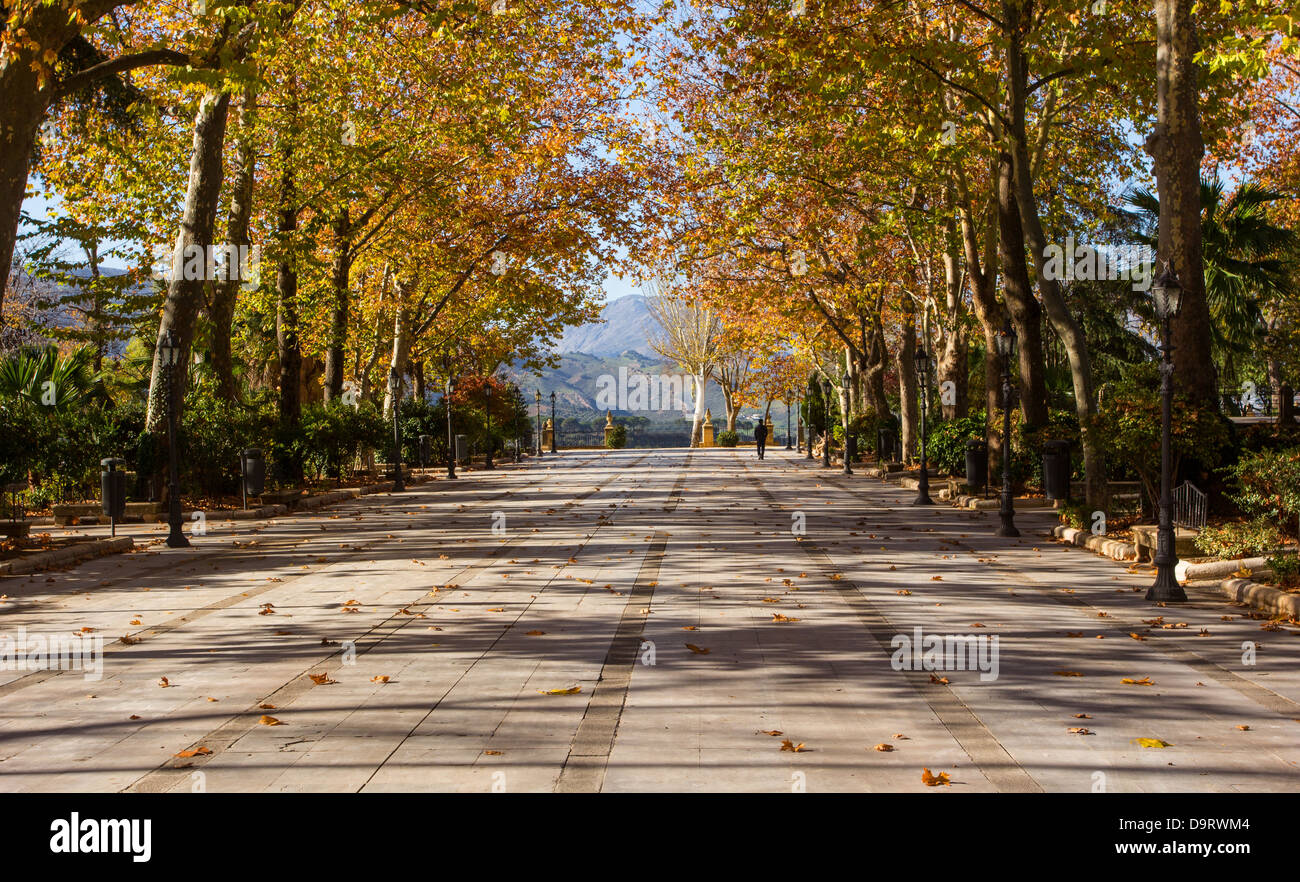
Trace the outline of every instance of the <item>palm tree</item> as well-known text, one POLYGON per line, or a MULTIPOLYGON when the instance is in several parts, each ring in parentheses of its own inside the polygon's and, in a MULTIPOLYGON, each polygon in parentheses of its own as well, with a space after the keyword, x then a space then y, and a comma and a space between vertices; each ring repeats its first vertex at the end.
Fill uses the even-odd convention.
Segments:
MULTIPOLYGON (((1244 182, 1226 199, 1222 180, 1202 180, 1200 190, 1206 292, 1211 314, 1214 352, 1222 374, 1235 375, 1238 355, 1258 349, 1266 331, 1265 303, 1274 298, 1291 294, 1293 286, 1284 260, 1300 241, 1294 231, 1271 223, 1267 213, 1271 204, 1290 197, 1254 182, 1244 182)), ((1159 197, 1149 189, 1137 188, 1123 198, 1129 209, 1116 209, 1119 216, 1131 225, 1131 239, 1155 251, 1157 244, 1159 197)))
POLYGON ((102 380, 102 375, 91 370, 96 353, 93 347, 83 346, 63 356, 53 344, 43 348, 24 348, 0 361, 0 398, 22 400, 32 405, 49 408, 52 412, 64 413, 94 402, 105 403, 107 399, 102 380))

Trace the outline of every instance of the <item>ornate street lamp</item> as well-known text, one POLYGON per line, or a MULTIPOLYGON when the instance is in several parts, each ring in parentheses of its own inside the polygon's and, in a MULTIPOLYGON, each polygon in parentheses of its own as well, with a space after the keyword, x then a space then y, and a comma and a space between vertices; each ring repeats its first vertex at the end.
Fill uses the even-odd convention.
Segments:
POLYGON ((1186 594, 1177 581, 1174 573, 1177 557, 1175 552, 1176 535, 1172 519, 1172 489, 1171 416, 1173 388, 1173 372, 1171 330, 1171 322, 1179 314, 1182 303, 1182 289, 1172 268, 1167 265, 1154 281, 1151 289, 1156 314, 1161 326, 1161 488, 1156 553, 1152 558, 1157 570, 1157 578, 1145 596, 1149 601, 1182 602, 1187 600, 1186 594))
POLYGON ((444 399, 447 421, 447 478, 456 479, 456 454, 454 441, 453 428, 451 396, 453 385, 450 366, 449 365, 446 379, 444 399))
MULTIPOLYGON (((843 462, 842 474, 847 475, 853 475, 851 463, 852 456, 856 445, 856 439, 851 432, 851 419, 846 419, 844 427, 843 462)), ((849 387, 850 379, 846 372, 844 380, 847 393, 849 387)), ((846 395, 846 400, 852 399, 846 395)))
POLYGON ((824 444, 822 462, 822 467, 828 469, 831 465, 831 455, 830 451, 831 443, 830 410, 830 404, 831 384, 829 379, 823 378, 822 385, 823 411, 822 429, 824 436, 824 444))
POLYGON ((401 492, 405 491, 402 461, 402 438, 400 421, 401 381, 398 371, 390 366, 389 377, 389 387, 392 406, 393 433, 395 448, 394 456, 395 474, 393 492, 401 492))
MULTIPOLYGON (((803 403, 809 410, 809 419, 805 425, 805 430, 807 445, 806 454, 805 458, 809 461, 813 461, 813 433, 812 418, 810 403, 811 399, 805 398, 803 403)), ((811 383, 815 383, 814 379, 810 384, 809 392, 811 392, 811 383)))
POLYGON ((788 397, 785 403, 787 407, 786 434, 786 438, 787 442, 785 446, 786 450, 793 450, 791 432, 791 402, 788 397))
POLYGON ((557 438, 556 440, 558 425, 556 419, 556 404, 557 396, 555 391, 550 392, 551 410, 551 418, 552 432, 550 452, 557 453, 557 438))
POLYGON ((537 457, 543 456, 543 446, 541 421, 540 416, 541 397, 540 388, 535 391, 535 410, 536 432, 535 444, 537 457))
POLYGON ((1014 524, 1014 503, 1012 491, 1011 468, 1011 412, 1012 406, 1011 363, 1016 351, 1017 336, 1014 328, 1008 319, 1003 331, 996 339, 996 348, 1003 361, 1002 382, 1003 415, 1002 486, 999 513, 1001 523, 995 534, 1002 537, 1016 537, 1021 534, 1014 524))
POLYGON ((934 505, 929 493, 927 442, 928 438, 928 387, 930 367, 930 357, 923 346, 918 346, 914 355, 915 368, 918 379, 918 397, 921 425, 920 447, 921 451, 917 498, 913 500, 913 505, 934 505))
POLYGON ((165 544, 170 548, 189 547, 190 543, 182 530, 183 523, 179 482, 178 427, 175 375, 183 350, 176 340, 172 330, 167 329, 158 344, 160 360, 164 370, 167 407, 169 461, 169 490, 168 494, 169 508, 169 533, 165 544))
POLYGON ((490 376, 485 386, 485 406, 487 426, 487 446, 485 458, 485 469, 489 470, 494 469, 493 455, 494 449, 494 440, 492 432, 491 395, 492 389, 490 376))

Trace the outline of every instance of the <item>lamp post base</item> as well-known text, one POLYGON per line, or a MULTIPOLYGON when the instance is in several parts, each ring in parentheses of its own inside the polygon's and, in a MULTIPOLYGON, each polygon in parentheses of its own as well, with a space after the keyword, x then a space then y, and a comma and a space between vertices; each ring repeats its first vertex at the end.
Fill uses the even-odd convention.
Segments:
POLYGON ((1149 601, 1166 602, 1186 602, 1188 598, 1184 590, 1178 583, 1174 574, 1174 564, 1157 564, 1157 578, 1145 595, 1145 599, 1149 601))
POLYGON ((178 548, 191 547, 191 544, 183 532, 179 522, 173 522, 165 544, 170 548, 178 548))
POLYGON ((1021 536, 1020 531, 1013 524, 1009 524, 1004 519, 1004 523, 994 532, 996 536, 1007 538, 1013 538, 1021 536))

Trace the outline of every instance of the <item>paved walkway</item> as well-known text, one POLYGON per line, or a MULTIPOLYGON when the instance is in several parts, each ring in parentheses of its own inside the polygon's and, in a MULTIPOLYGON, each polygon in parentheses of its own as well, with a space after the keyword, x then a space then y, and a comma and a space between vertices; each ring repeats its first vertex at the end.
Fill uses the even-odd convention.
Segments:
POLYGON ((213 523, 190 550, 155 549, 88 562, 69 572, 0 579, 0 633, 104 636, 103 679, 88 679, 81 670, 0 671, 0 790, 177 791, 923 791, 922 768, 950 777, 937 791, 1292 791, 1300 785, 1300 643, 1292 626, 1277 629, 1209 593, 1161 610, 1141 599, 1150 577, 1044 538, 1051 514, 1022 514, 1019 542, 993 537, 997 514, 910 506, 911 494, 864 476, 843 477, 777 448, 761 463, 748 450, 565 452, 524 469, 440 479, 400 495, 366 497, 317 513, 257 523, 213 523), (898 670, 917 627, 973 654, 936 670, 898 670))

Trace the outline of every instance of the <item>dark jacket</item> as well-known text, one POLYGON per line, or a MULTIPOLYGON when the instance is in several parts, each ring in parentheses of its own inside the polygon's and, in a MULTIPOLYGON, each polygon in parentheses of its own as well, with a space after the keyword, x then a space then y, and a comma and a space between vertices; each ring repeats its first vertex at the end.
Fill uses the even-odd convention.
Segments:
POLYGON ((756 443, 762 444, 766 441, 767 433, 767 426, 760 420, 756 425, 754 432, 754 436, 756 443))

